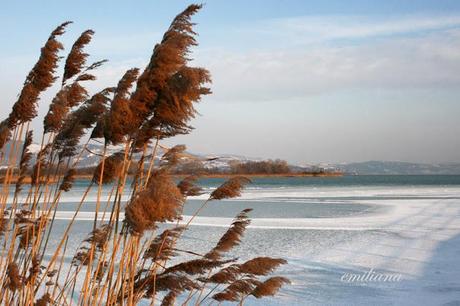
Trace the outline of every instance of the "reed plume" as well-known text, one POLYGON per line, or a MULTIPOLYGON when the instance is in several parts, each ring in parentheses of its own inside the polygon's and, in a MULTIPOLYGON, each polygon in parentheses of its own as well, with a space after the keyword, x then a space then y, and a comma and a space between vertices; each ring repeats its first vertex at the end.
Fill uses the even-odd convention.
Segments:
POLYGON ((64 33, 66 26, 72 22, 65 22, 59 26, 52 32, 44 46, 41 50, 41 54, 37 62, 27 76, 23 87, 18 99, 14 104, 11 112, 6 121, 2 126, 1 141, 0 145, 3 146, 9 139, 8 133, 3 130, 5 123, 10 130, 14 128, 19 124, 32 120, 37 114, 37 105, 40 93, 44 91, 52 85, 56 79, 54 75, 58 65, 58 61, 60 58, 58 52, 63 49, 62 45, 56 38, 64 33))
POLYGON ((125 137, 130 135, 130 133, 137 127, 133 125, 133 119, 134 115, 130 106, 129 91, 136 81, 139 71, 136 67, 126 72, 119 82, 115 92, 114 97, 111 103, 110 111, 108 111, 104 122, 105 126, 104 135, 107 143, 118 144, 125 141, 125 137))
POLYGON ((9 289, 14 292, 14 291, 19 290, 23 288, 23 279, 19 270, 19 268, 17 264, 13 262, 8 264, 7 273, 6 272, 7 278, 7 285, 8 289, 9 289))
POLYGON ((221 257, 223 253, 230 251, 234 247, 240 244, 243 234, 246 228, 250 224, 250 220, 247 214, 253 209, 246 209, 237 215, 230 227, 224 234, 213 249, 207 253, 204 257, 215 260, 221 257))
POLYGON ((212 298, 219 302, 227 301, 231 301, 235 302, 240 301, 247 295, 251 293, 260 283, 258 280, 249 277, 249 278, 238 279, 230 284, 225 290, 213 295, 212 298))
POLYGON ((85 247, 80 248, 73 257, 71 263, 72 265, 77 266, 81 265, 85 266, 89 265, 90 261, 90 256, 88 247, 85 246, 85 247))
POLYGON ((0 122, 0 149, 2 149, 6 143, 7 142, 8 142, 11 136, 11 131, 9 121, 10 120, 6 119, 0 122))
POLYGON ((184 155, 185 149, 186 151, 186 146, 184 145, 175 145, 175 146, 171 148, 166 151, 161 158, 160 165, 163 168, 167 168, 169 169, 179 164, 184 155))
POLYGON ((157 128, 169 135, 188 134, 192 128, 188 123, 189 120, 195 117, 196 111, 193 104, 200 101, 202 95, 206 95, 210 93, 210 89, 201 85, 212 82, 208 71, 204 69, 183 66, 168 80, 167 85, 158 92, 158 97, 154 109, 154 117, 156 121, 162 123, 157 128))
POLYGON ((19 248, 24 249, 30 247, 34 239, 40 235, 40 231, 44 230, 43 224, 46 224, 46 216, 41 216, 35 219, 33 218, 29 218, 24 216, 25 213, 29 214, 31 213, 27 211, 23 211, 16 216, 15 222, 21 225, 18 232, 19 240, 19 248))
POLYGON ((29 269, 29 274, 25 280, 25 283, 29 283, 39 275, 41 271, 41 268, 40 261, 37 255, 35 255, 34 257, 33 255, 31 267, 29 269))
POLYGON ((70 108, 77 106, 88 98, 88 94, 85 88, 78 83, 81 81, 95 80, 94 76, 88 73, 85 73, 78 76, 74 82, 68 85, 65 85, 66 81, 71 78, 80 73, 86 64, 86 60, 89 54, 83 52, 83 48, 90 42, 94 31, 88 30, 83 32, 73 45, 66 59, 61 88, 51 102, 49 110, 44 119, 44 132, 58 132, 62 125, 62 123, 70 108))
POLYGON ((195 259, 180 263, 170 267, 166 269, 162 274, 175 273, 179 272, 184 273, 191 275, 202 274, 207 271, 221 266, 234 261, 235 260, 221 260, 223 261, 205 259, 199 258, 201 259, 195 259))
POLYGON ((251 182, 249 179, 241 176, 237 176, 239 177, 234 177, 225 182, 220 186, 212 192, 209 199, 212 200, 219 200, 232 198, 241 196, 241 191, 245 184, 247 184, 251 182))
POLYGON ((239 266, 238 264, 234 264, 220 270, 208 278, 207 279, 203 279, 204 282, 207 282, 221 284, 234 282, 238 278, 240 274, 239 266))
POLYGON ((32 157, 32 153, 30 152, 29 148, 32 143, 33 137, 33 131, 28 131, 25 137, 24 143, 23 144, 21 156, 19 164, 19 169, 18 178, 15 189, 15 193, 18 194, 22 190, 22 186, 26 177, 26 175, 29 165, 29 163, 32 157))
POLYGON ((72 22, 64 22, 53 30, 45 44, 41 50, 41 54, 37 62, 27 76, 18 99, 14 104, 8 118, 0 123, 0 150, 11 137, 11 130, 20 124, 32 120, 37 114, 37 105, 40 93, 44 91, 52 85, 56 79, 54 73, 58 66, 59 57, 58 52, 63 49, 62 45, 56 38, 64 33, 66 26, 72 22))
POLYGON ((53 300, 51 298, 50 293, 44 293, 34 304, 34 306, 47 306, 53 302, 53 300))
POLYGON ((278 258, 262 257, 258 257, 251 259, 240 265, 239 269, 240 273, 248 274, 252 275, 263 276, 268 274, 274 271, 279 266, 287 263, 287 261, 283 259, 278 258))
POLYGON ((81 104, 83 102, 88 98, 88 94, 85 88, 77 82, 72 83, 72 84, 64 86, 56 95, 53 99, 50 105, 48 113, 44 117, 44 133, 54 132, 58 132, 62 126, 64 120, 68 113, 70 109, 81 104))
POLYGON ((202 188, 201 187, 196 185, 197 179, 198 181, 198 176, 194 175, 191 175, 184 178, 184 179, 179 182, 177 186, 180 191, 184 197, 194 196, 198 196, 203 194, 204 193, 202 188))
POLYGON ((70 157, 74 155, 81 138, 85 133, 85 131, 93 126, 104 112, 109 99, 109 94, 113 92, 113 88, 107 88, 94 95, 76 110, 69 114, 69 115, 64 122, 62 127, 58 134, 56 135, 53 148, 58 152, 61 161, 64 157, 70 157))
POLYGON ((265 297, 268 296, 274 296, 284 284, 289 284, 290 282, 287 278, 283 277, 272 277, 257 285, 255 288, 251 293, 254 297, 259 298, 265 297))
POLYGON ((72 168, 67 171, 59 188, 61 190, 67 192, 72 188, 75 179, 76 171, 74 168, 72 168))
MULTIPOLYGON (((132 96, 130 105, 133 110, 135 126, 140 128, 143 124, 144 128, 134 131, 138 133, 136 143, 140 147, 149 140, 151 135, 161 135, 165 133, 169 136, 179 133, 185 133, 188 128, 187 122, 195 113, 192 103, 198 101, 201 95, 192 97, 180 94, 192 92, 189 88, 201 87, 201 84, 210 80, 204 69, 194 73, 194 77, 182 83, 178 82, 181 77, 186 78, 190 75, 181 74, 188 61, 188 56, 191 47, 197 45, 195 38, 196 33, 192 30, 193 24, 190 18, 203 6, 199 5, 190 5, 174 19, 169 28, 164 35, 162 41, 155 46, 150 62, 138 79, 136 90, 132 96), (174 92, 180 85, 182 91, 174 92), (169 115, 175 112, 174 119, 169 115)), ((205 90, 200 91, 205 94, 205 90)))
POLYGON ((167 294, 165 295, 160 306, 173 306, 175 302, 178 295, 179 294, 175 291, 171 291, 167 294))
POLYGON ((142 279, 137 282, 136 283, 135 287, 140 288, 145 287, 145 297, 152 297, 155 292, 169 291, 173 291, 179 293, 195 289, 199 289, 199 285, 186 276, 184 275, 169 274, 165 275, 160 275, 156 277, 150 276, 146 279, 142 279))
POLYGON ((152 174, 146 189, 139 192, 127 205, 125 211, 125 222, 133 233, 142 235, 144 231, 155 228, 157 222, 161 222, 172 221, 180 219, 180 212, 184 199, 180 191, 168 173, 161 170, 159 170, 152 174))
POLYGON ((0 217, 0 236, 3 236, 8 228, 9 218, 7 218, 4 216, 9 214, 5 211, 0 217))
POLYGON ((108 224, 105 224, 97 228, 91 232, 89 236, 84 242, 87 242, 95 245, 97 249, 102 250, 104 246, 108 240, 111 232, 112 230, 112 226, 108 224))
POLYGON ((144 253, 144 258, 149 258, 155 261, 161 260, 166 260, 177 254, 174 249, 174 244, 176 240, 185 228, 183 227, 177 227, 165 230, 152 241, 147 249, 144 253))
POLYGON ((108 184, 113 182, 113 181, 121 176, 123 168, 124 154, 123 152, 116 152, 105 159, 104 163, 104 167, 102 177, 102 181, 100 175, 101 177, 102 162, 100 162, 94 171, 93 178, 93 182, 97 184, 100 182, 103 184, 108 184))
POLYGON ((67 57, 64 68, 64 72, 62 82, 63 85, 69 79, 81 72, 84 67, 87 58, 89 54, 83 52, 83 48, 88 44, 89 44, 94 34, 94 30, 85 30, 80 36, 74 43, 68 56, 67 57))
POLYGON ((34 165, 31 176, 31 185, 35 185, 39 184, 42 180, 43 174, 41 170, 46 163, 47 156, 48 156, 52 148, 52 144, 48 144, 42 148, 38 153, 37 155, 36 162, 34 165))

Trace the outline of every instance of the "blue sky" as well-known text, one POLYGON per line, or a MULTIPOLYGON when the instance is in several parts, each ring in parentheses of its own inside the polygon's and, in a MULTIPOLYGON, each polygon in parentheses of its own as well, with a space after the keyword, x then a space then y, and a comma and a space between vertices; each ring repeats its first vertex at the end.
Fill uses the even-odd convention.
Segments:
MULTIPOLYGON (((193 53, 193 64, 207 67, 213 75, 213 94, 202 101, 198 108, 201 115, 192 122, 196 129, 191 135, 174 139, 168 143, 185 143, 192 152, 211 153, 229 153, 268 158, 283 158, 295 163, 342 162, 373 160, 396 160, 420 162, 460 162, 460 119, 460 1, 209 1, 195 19, 200 43, 193 53)), ((2 115, 6 116, 28 71, 37 59, 39 49, 52 29, 63 20, 75 21, 62 40, 68 48, 83 29, 91 28, 97 32, 88 50, 92 60, 109 59, 109 63, 98 73, 99 81, 91 90, 114 84, 127 68, 145 66, 153 48, 173 17, 191 1, 152 1, 38 1, 32 2, 2 1, 0 15, 0 89, 2 93, 2 115)), ((45 113, 53 90, 42 97, 40 113, 45 113)), ((40 133, 40 121, 32 125, 40 133)))

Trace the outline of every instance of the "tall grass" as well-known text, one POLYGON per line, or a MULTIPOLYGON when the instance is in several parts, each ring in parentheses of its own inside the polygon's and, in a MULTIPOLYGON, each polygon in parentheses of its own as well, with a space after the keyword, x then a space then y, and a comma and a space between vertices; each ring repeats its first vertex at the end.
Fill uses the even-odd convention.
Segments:
POLYGON ((191 17, 200 9, 201 5, 191 5, 174 18, 160 43, 155 46, 149 62, 142 72, 135 68, 128 70, 115 87, 105 88, 90 96, 84 84, 96 79, 93 73, 105 60, 88 65, 84 48, 92 40, 93 30, 87 30, 76 40, 66 58, 60 85, 44 118, 44 131, 40 138, 40 151, 33 166, 30 149, 33 139, 29 124, 37 115, 39 96, 57 80, 58 63, 63 46, 58 40, 70 22, 64 23, 53 31, 41 51, 41 56, 27 77, 22 90, 10 114, 0 125, 1 162, 5 169, 0 200, 0 301, 6 305, 134 305, 139 303, 168 305, 181 304, 198 305, 228 301, 241 304, 250 296, 257 298, 274 295, 288 280, 282 277, 268 277, 272 272, 287 261, 277 258, 259 257, 240 263, 230 253, 239 244, 248 225, 250 209, 242 210, 212 250, 185 250, 178 248, 177 243, 199 212, 212 201, 238 197, 249 180, 242 177, 232 178, 212 192, 188 222, 181 222, 183 209, 188 196, 203 195, 196 174, 176 183, 170 172, 190 157, 185 152, 185 146, 170 147, 157 161, 158 146, 163 139, 191 132, 189 122, 196 113, 194 104, 211 92, 207 85, 212 81, 207 69, 189 66, 190 48, 197 44, 191 17), (83 153, 90 142, 103 142, 104 148, 92 179, 64 229, 56 229, 55 220, 62 196, 73 188, 75 173, 83 153), (86 238, 72 235, 72 229, 91 189, 98 189, 92 229, 86 238), (69 254, 68 241, 82 240, 74 254, 69 254), (135 155, 141 156, 134 174, 129 171, 135 155), (119 152, 107 156, 108 145, 119 147, 119 152), (49 239, 52 235, 60 237, 51 248, 49 239), (121 199, 130 196, 125 206, 121 199), (30 170, 30 184, 25 183, 30 170))

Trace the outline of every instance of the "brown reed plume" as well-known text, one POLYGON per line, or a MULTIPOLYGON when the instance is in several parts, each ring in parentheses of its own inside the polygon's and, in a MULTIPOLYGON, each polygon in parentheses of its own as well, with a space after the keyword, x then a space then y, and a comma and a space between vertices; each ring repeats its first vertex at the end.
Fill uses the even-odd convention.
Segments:
POLYGON ((237 215, 230 227, 224 234, 213 249, 207 253, 204 257, 215 260, 221 258, 222 254, 229 251, 234 247, 240 244, 243 234, 246 228, 250 224, 250 220, 247 214, 253 209, 246 209, 237 215))
POLYGON ((66 192, 70 190, 72 188, 75 178, 76 174, 76 170, 73 168, 72 168, 67 171, 59 188, 61 190, 66 192))
POLYGON ((176 145, 165 152, 161 158, 160 165, 162 168, 166 168, 169 169, 179 164, 184 155, 185 149, 186 151, 186 146, 184 145, 176 145))
POLYGON ((116 179, 117 179, 122 175, 124 156, 124 152, 116 152, 110 156, 105 159, 104 164, 104 170, 102 176, 102 181, 100 175, 101 177, 102 162, 100 162, 94 171, 93 178, 93 182, 97 184, 100 182, 103 184, 107 184, 111 183, 116 179))
POLYGON ((251 182, 248 178, 240 176, 236 177, 234 177, 230 179, 224 183, 212 192, 209 199, 212 200, 219 200, 237 197, 241 195, 241 191, 245 184, 247 184, 251 182))
POLYGON ((28 131, 25 137, 25 139, 23 145, 21 156, 19 164, 19 168, 18 177, 15 189, 15 193, 18 194, 21 192, 23 183, 24 183, 29 165, 29 163, 32 157, 32 153, 29 150, 30 145, 32 144, 33 138, 33 131, 28 131))
POLYGON ((198 196, 204 194, 203 190, 200 186, 196 185, 198 179, 198 175, 191 175, 184 178, 184 179, 179 182, 177 186, 184 197, 194 196, 198 196))
POLYGON ((260 298, 268 296, 274 296, 279 290, 282 286, 286 284, 290 284, 290 282, 287 278, 277 276, 279 277, 272 277, 261 283, 255 287, 255 288, 250 294, 257 298, 260 298))
POLYGON ((229 266, 228 266, 220 270, 208 278, 203 280, 201 281, 219 284, 231 283, 238 279, 238 278, 240 274, 239 266, 238 264, 234 264, 229 266))
POLYGON ((89 55, 83 52, 83 48, 90 42, 94 34, 94 30, 85 30, 80 36, 74 43, 68 56, 65 63, 63 76, 62 83, 63 85, 69 79, 81 72, 84 67, 86 60, 89 55))
POLYGON ((239 279, 233 282, 223 291, 213 295, 213 299, 219 302, 227 301, 231 301, 236 302, 240 301, 246 296, 252 292, 260 283, 259 281, 250 277, 248 278, 239 279))
POLYGON ((113 92, 113 88, 106 88, 94 95, 76 110, 69 114, 69 115, 64 122, 62 127, 58 134, 56 135, 54 143, 54 148, 58 153, 61 161, 64 157, 70 157, 76 154, 77 146, 79 143, 81 138, 85 133, 85 131, 93 126, 104 112, 106 108, 106 105, 109 101, 109 94, 113 92))
POLYGON ((152 277, 147 281, 143 279, 138 281, 136 287, 141 287, 141 284, 147 284, 145 292, 145 297, 151 297, 157 292, 168 291, 172 291, 177 293, 181 293, 185 291, 189 291, 195 289, 199 289, 199 285, 188 277, 184 275, 169 274, 165 275, 161 275, 156 278, 152 277))
POLYGON ((107 241, 108 241, 110 234, 112 230, 112 226, 108 224, 105 224, 97 228, 91 232, 89 237, 85 240, 84 241, 89 243, 91 244, 95 244, 96 248, 100 249, 101 251, 107 241))
POLYGON ((178 295, 179 295, 178 292, 174 291, 171 291, 167 293, 163 299, 161 305, 159 306, 173 306, 175 302, 178 295))
POLYGON ((161 275, 180 272, 185 273, 191 275, 202 274, 212 269, 216 268, 234 261, 235 260, 213 260, 205 259, 199 258, 201 259, 196 259, 180 263, 170 267, 166 269, 161 275))
POLYGON ((65 22, 59 26, 52 32, 44 46, 41 50, 41 54, 37 62, 27 76, 23 87, 18 99, 14 104, 8 118, 3 121, 0 125, 0 148, 2 148, 9 139, 12 129, 19 124, 27 122, 33 119, 37 114, 37 106, 39 95, 53 84, 56 79, 54 75, 58 65, 59 56, 58 52, 63 49, 62 45, 56 38, 64 33, 66 26, 72 22, 65 22))
POLYGON ((162 170, 159 170, 153 173, 145 190, 140 191, 127 205, 125 211, 125 221, 130 230, 135 234, 143 234, 145 230, 151 229, 155 228, 157 222, 161 222, 172 221, 180 219, 180 211, 182 207, 184 199, 180 191, 168 173, 162 170))
POLYGON ((38 153, 36 159, 36 161, 33 167, 31 177, 31 185, 34 186, 38 184, 42 181, 43 173, 41 170, 46 163, 49 153, 51 152, 52 146, 51 144, 46 144, 38 153))
POLYGON ((63 34, 67 25, 72 22, 65 22, 56 28, 51 34, 41 51, 41 55, 38 61, 30 72, 25 81, 23 89, 19 96, 18 101, 13 106, 13 110, 9 117, 10 121, 17 123, 21 123, 29 121, 37 115, 36 108, 36 104, 38 100, 38 95, 51 86, 56 79, 54 75, 56 68, 57 70, 59 57, 58 52, 63 49, 62 44, 55 38, 63 34))
POLYGON ((51 304, 53 302, 51 298, 50 293, 45 293, 44 295, 37 300, 34 304, 34 306, 47 306, 51 304))
POLYGON ((28 216, 31 212, 24 210, 16 215, 15 222, 17 224, 20 226, 17 235, 19 238, 19 246, 22 250, 30 247, 35 239, 41 235, 40 231, 43 231, 45 229, 41 226, 46 222, 44 215, 37 218, 33 218, 28 216))
POLYGON ((213 299, 220 302, 225 301, 231 301, 235 302, 244 300, 250 294, 261 297, 265 295, 275 294, 282 285, 289 283, 288 279, 281 277, 273 277, 263 281, 258 280, 258 277, 266 276, 272 272, 281 265, 286 264, 285 260, 277 258, 263 257, 258 257, 239 264, 233 264, 222 269, 213 275, 203 281, 211 283, 222 284, 229 284, 224 290, 212 296, 213 299))
POLYGON ((9 215, 10 214, 6 211, 1 215, 0 216, 0 236, 3 236, 8 227, 9 215))
POLYGON ((163 260, 167 260, 173 256, 178 255, 174 248, 175 241, 179 236, 185 228, 183 227, 176 227, 174 228, 165 230, 152 241, 149 246, 144 253, 143 257, 152 259, 154 261, 163 260))
POLYGON ((288 263, 286 260, 278 258, 262 257, 258 257, 251 259, 240 265, 239 269, 240 273, 262 276, 267 275, 272 272, 281 265, 288 263))
MULTIPOLYGON (((88 73, 84 73, 79 75, 74 82, 68 85, 64 86, 67 80, 79 74, 85 66, 87 58, 89 54, 83 52, 83 48, 90 42, 94 31, 88 30, 83 32, 73 45, 66 59, 62 81, 62 87, 53 99, 48 112, 44 119, 44 133, 57 132, 61 127, 64 119, 71 108, 77 106, 88 98, 88 92, 78 83, 81 81, 95 80, 94 76, 88 73)), ((93 70, 101 65, 98 63, 87 68, 86 70, 93 70)))
POLYGON ((64 86, 56 95, 53 99, 50 105, 49 110, 44 119, 44 133, 54 132, 58 132, 62 126, 63 121, 71 108, 79 105, 88 98, 88 94, 85 88, 77 82, 64 86))
POLYGON ((160 43, 155 46, 150 62, 138 79, 136 91, 132 94, 130 106, 134 115, 135 127, 140 128, 132 131, 136 133, 136 146, 141 147, 154 136, 166 135, 169 137, 173 135, 190 131, 187 121, 192 118, 195 113, 193 102, 200 101, 201 95, 209 93, 209 89, 205 89, 200 85, 210 82, 209 73, 203 68, 186 68, 191 47, 197 44, 195 37, 196 33, 192 30, 193 24, 190 18, 203 6, 199 5, 191 5, 185 10, 176 16, 160 43))
POLYGON ((23 279, 19 270, 19 268, 17 264, 13 262, 8 265, 7 272, 7 285, 8 289, 9 289, 14 292, 14 291, 22 289, 23 285, 23 279))
POLYGON ((137 79, 139 71, 136 67, 126 72, 119 82, 115 92, 114 97, 111 103, 110 111, 107 112, 103 123, 105 126, 104 131, 104 135, 107 143, 118 144, 124 142, 126 136, 129 136, 131 131, 136 128, 133 124, 133 117, 134 115, 130 106, 129 91, 137 79))

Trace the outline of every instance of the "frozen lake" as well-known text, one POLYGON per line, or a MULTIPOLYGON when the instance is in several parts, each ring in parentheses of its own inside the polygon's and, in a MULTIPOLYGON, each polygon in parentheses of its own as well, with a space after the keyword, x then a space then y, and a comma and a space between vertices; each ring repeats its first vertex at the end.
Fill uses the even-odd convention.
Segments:
MULTIPOLYGON (((460 305, 460 266, 457 261, 460 256, 460 176, 370 176, 364 177, 321 178, 276 178, 256 179, 245 191, 240 199, 210 203, 194 221, 180 243, 180 248, 202 253, 212 247, 237 213, 245 208, 253 208, 251 215, 253 221, 247 231, 242 244, 231 254, 243 260, 256 256, 269 256, 286 258, 289 264, 279 269, 277 274, 289 277, 293 283, 282 290, 276 299, 248 299, 245 305, 460 305), (352 276, 365 275, 398 275, 398 280, 382 281, 365 279, 356 281, 352 276)), ((86 181, 80 181, 61 201, 54 230, 59 234, 72 215, 76 205, 87 185, 86 181)), ((94 189, 83 207, 73 231, 82 241, 91 230, 96 193, 94 189)), ((206 198, 205 194, 186 203, 184 223, 206 198)), ((202 181, 206 190, 210 191, 223 181, 218 179, 206 179, 202 181)), ((80 241, 71 240, 68 253, 70 262, 73 247, 77 248, 80 241)), ((51 246, 57 243, 57 235, 50 240, 51 246)), ((110 191, 104 188, 104 196, 110 191)))

